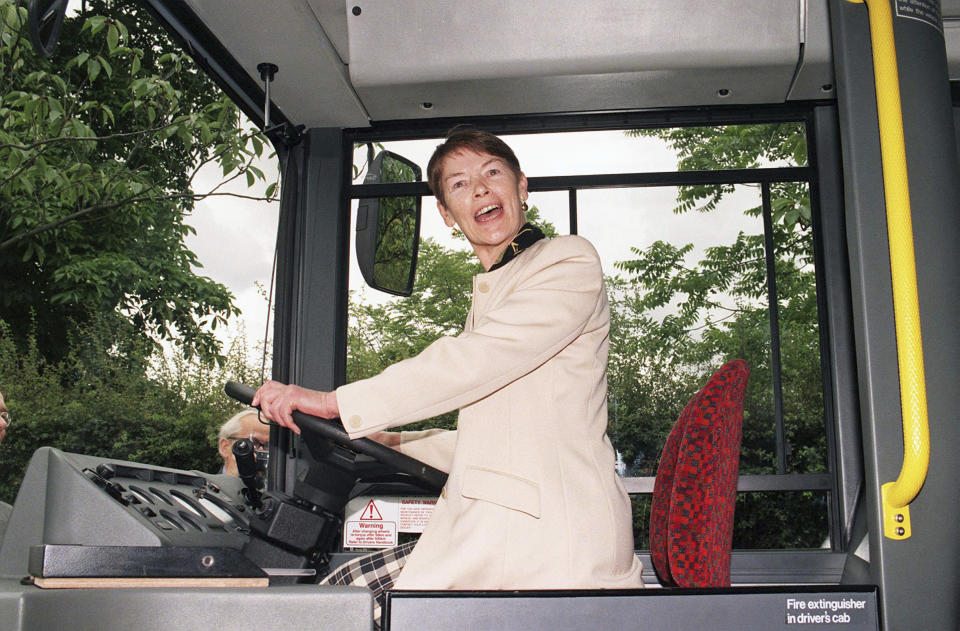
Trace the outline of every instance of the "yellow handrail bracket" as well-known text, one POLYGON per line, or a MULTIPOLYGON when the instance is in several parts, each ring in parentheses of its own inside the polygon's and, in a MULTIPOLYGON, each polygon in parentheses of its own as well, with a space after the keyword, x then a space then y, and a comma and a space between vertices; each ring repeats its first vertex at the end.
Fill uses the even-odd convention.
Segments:
POLYGON ((888 498, 889 493, 896 483, 894 482, 889 482, 882 485, 881 489, 883 521, 883 531, 885 536, 891 539, 900 540, 909 538, 911 535, 909 504, 899 507, 892 504, 888 498))

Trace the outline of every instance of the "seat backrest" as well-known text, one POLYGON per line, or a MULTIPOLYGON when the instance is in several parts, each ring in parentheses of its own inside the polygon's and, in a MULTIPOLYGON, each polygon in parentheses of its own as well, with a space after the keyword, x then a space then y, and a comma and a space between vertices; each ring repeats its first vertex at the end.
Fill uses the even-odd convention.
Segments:
POLYGON ((653 565, 662 585, 682 587, 724 587, 730 585, 730 556, 742 429, 743 403, 749 372, 747 362, 737 359, 722 366, 687 404, 666 440, 656 475, 651 511, 650 542, 653 565))

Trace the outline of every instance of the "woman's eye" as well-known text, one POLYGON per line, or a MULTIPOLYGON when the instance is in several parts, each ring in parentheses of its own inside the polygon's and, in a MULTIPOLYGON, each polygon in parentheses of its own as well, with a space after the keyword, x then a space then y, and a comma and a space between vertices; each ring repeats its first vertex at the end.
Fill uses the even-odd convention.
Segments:
POLYGON ((461 188, 466 185, 464 181, 455 181, 451 186, 451 190, 455 190, 461 188))
POLYGON ((488 171, 488 175, 492 176, 497 175, 501 172, 499 168, 493 168, 488 171))

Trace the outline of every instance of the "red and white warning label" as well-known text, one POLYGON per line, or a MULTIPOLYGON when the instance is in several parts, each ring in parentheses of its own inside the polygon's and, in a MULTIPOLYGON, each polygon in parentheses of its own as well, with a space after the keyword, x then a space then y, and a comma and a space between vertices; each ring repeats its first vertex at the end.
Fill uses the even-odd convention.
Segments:
POLYGON ((394 496, 390 497, 376 497, 365 496, 355 498, 346 505, 342 544, 346 548, 384 548, 398 545, 398 532, 413 533, 421 533, 433 512, 437 502, 436 498, 394 496))
POLYGON ((397 520, 384 520, 381 508, 374 499, 370 499, 357 515, 349 516, 344 525, 344 546, 355 548, 385 548, 397 545, 397 520))

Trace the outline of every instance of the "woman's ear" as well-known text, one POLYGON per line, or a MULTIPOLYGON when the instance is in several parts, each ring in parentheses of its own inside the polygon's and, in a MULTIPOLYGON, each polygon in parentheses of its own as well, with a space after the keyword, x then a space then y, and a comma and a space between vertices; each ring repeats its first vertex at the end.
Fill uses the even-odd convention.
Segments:
POLYGON ((445 223, 448 227, 452 227, 456 224, 455 220, 453 216, 440 201, 437 201, 437 207, 440 214, 445 223))
POLYGON ((521 201, 526 201, 529 195, 528 190, 528 182, 525 174, 521 171, 518 181, 518 193, 520 197, 521 201))

